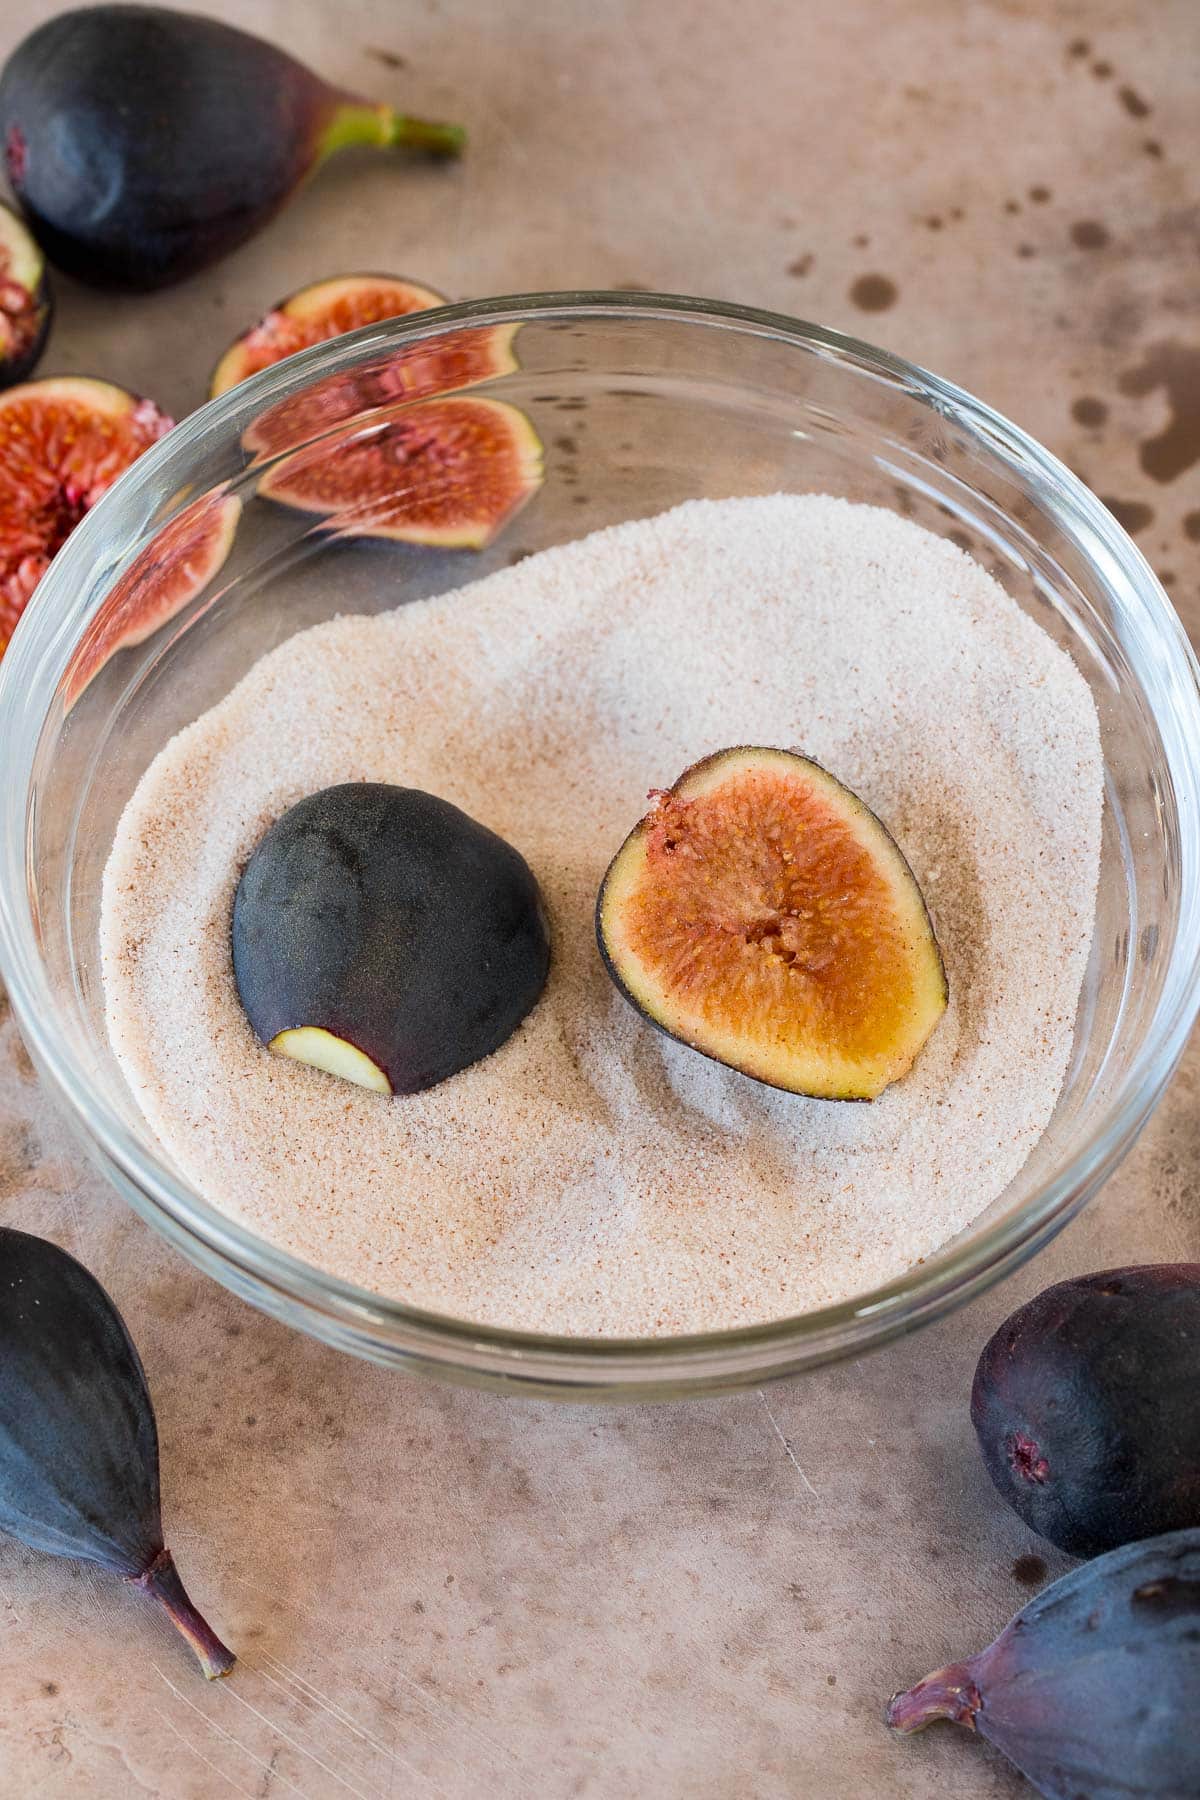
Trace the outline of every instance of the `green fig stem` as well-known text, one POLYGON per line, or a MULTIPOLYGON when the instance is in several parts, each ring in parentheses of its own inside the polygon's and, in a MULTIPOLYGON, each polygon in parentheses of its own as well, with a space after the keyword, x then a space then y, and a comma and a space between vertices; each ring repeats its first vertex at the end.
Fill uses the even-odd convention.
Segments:
POLYGON ((141 1575, 129 1578, 133 1584, 151 1595, 162 1607, 192 1648, 206 1677, 211 1680, 226 1676, 235 1665, 236 1657, 219 1639, 193 1604, 181 1580, 170 1552, 164 1548, 141 1575))
POLYGON ((430 121, 396 113, 392 108, 348 98, 334 109, 318 141, 316 161, 318 165, 344 148, 355 145, 379 147, 408 147, 434 156, 451 158, 461 156, 466 140, 465 130, 457 125, 430 121))
POLYGON ((909 1690, 895 1694, 887 1707, 886 1722, 891 1728, 903 1734, 920 1731, 935 1720, 943 1718, 975 1730, 975 1718, 982 1705, 982 1697, 973 1679, 971 1662, 961 1662, 935 1671, 909 1690))

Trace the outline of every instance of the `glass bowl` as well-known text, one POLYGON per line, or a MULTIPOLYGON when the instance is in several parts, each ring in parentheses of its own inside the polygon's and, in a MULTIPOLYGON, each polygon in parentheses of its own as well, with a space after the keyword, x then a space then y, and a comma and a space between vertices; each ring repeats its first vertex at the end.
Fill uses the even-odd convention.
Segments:
POLYGON ((876 1345, 958 1305, 1031 1255, 1085 1203, 1124 1156, 1171 1074, 1197 1011, 1200 934, 1200 704, 1196 662, 1161 586, 1113 517, 1057 460, 994 412, 939 378, 857 341, 787 318, 716 303, 645 295, 586 293, 500 299, 407 316, 299 354, 200 409, 137 462, 83 523, 54 562, 0 666, 0 966, 34 1062, 60 1092, 89 1155, 136 1208, 200 1267, 257 1306, 341 1348, 416 1372, 563 1397, 680 1395, 759 1382, 876 1345), (267 647, 336 611, 373 611, 446 589, 528 552, 696 497, 780 492, 825 491, 894 508, 969 548, 1082 669, 1098 706, 1107 774, 1098 914, 1069 1071, 1050 1125, 1016 1180, 958 1239, 901 1278, 846 1303, 739 1331, 639 1340, 559 1337, 477 1326, 360 1291, 277 1250, 210 1207, 151 1136, 106 1042, 98 971, 97 928, 101 873, 119 815, 142 772, 172 734, 222 697, 267 647), (545 486, 484 552, 354 543, 354 506, 321 521, 254 496, 280 455, 302 453, 331 469, 402 406, 465 386, 523 409, 546 446, 545 486), (241 513, 228 559, 203 589, 145 635, 157 564, 215 513, 229 520, 241 513))

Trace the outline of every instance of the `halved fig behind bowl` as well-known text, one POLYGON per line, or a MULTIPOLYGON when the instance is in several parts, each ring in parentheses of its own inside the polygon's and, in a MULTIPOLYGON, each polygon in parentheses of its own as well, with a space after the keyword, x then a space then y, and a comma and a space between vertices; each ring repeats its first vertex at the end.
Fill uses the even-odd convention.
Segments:
POLYGON ((446 298, 430 288, 399 276, 350 274, 331 277, 308 286, 280 301, 229 346, 217 365, 210 382, 209 398, 217 397, 241 381, 299 351, 368 325, 443 305, 446 298))

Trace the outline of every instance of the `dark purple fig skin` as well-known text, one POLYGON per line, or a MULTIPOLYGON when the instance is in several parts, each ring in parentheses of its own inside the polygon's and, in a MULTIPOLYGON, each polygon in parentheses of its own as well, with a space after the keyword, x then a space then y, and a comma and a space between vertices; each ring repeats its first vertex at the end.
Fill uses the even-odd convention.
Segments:
POLYGON ((396 1095, 427 1089, 499 1048, 538 1001, 548 974, 551 945, 536 878, 516 848, 448 802, 418 790, 376 783, 351 783, 318 792, 297 803, 272 826, 250 858, 235 895, 232 938, 235 979, 249 1023, 266 1045, 283 1030, 316 1026, 352 1044, 385 1072, 396 1095))
POLYGON ((981 1352, 973 1387, 970 1410, 986 1466, 997 1488, 1026 1524, 1070 1554, 1088 1557, 1140 1538, 1200 1524, 1200 1263, 1121 1268, 1064 1281, 1046 1290, 1006 1320, 981 1352))
POLYGON ((909 1691, 894 1695, 887 1712, 887 1724, 904 1734, 917 1731, 939 1718, 965 1724, 993 1744, 1050 1800, 1196 1800, 1200 1793, 1200 1531, 1192 1529, 1125 1546, 1076 1569, 1040 1593, 985 1651, 933 1673, 909 1691))
POLYGON ((227 254, 256 233, 324 156, 350 142, 417 144, 443 154, 456 154, 462 143, 458 131, 404 120, 329 86, 280 49, 248 33, 200 15, 138 5, 98 6, 63 12, 28 34, 0 73, 0 140, 12 189, 51 261, 83 281, 100 286, 146 290, 172 283, 227 254))
POLYGON ((162 1538, 157 1426, 142 1364, 120 1316, 97 1280, 69 1254, 45 1240, 0 1226, 0 1528, 42 1553, 94 1562, 153 1595, 188 1640, 209 1677, 226 1674, 235 1660, 191 1604, 162 1538))

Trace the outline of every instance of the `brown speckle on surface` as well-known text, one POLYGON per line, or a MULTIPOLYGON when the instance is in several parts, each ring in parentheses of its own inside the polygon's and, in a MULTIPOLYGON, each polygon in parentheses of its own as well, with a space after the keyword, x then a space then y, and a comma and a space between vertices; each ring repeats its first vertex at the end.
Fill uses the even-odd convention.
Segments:
POLYGON ((865 248, 869 246, 870 240, 869 235, 862 233, 854 235, 852 242, 853 246, 857 248, 865 248))
POLYGON ((1097 59, 1091 66, 1091 72, 1097 79, 1104 80, 1109 79, 1113 73, 1113 65, 1107 59, 1097 59))
POLYGON ((1010 215, 1018 215, 1021 211, 1021 205, 1017 200, 1010 198, 1004 202, 1004 211, 1010 215))
POLYGON ((398 53, 386 48, 374 46, 369 46, 365 49, 367 55, 387 68, 394 70, 399 70, 407 67, 407 59, 398 53))
POLYGON ((31 1122, 21 1121, 0 1125, 0 1200, 16 1194, 30 1184, 42 1155, 41 1143, 31 1122))
POLYGON ((1169 340, 1150 347, 1139 364, 1121 374, 1118 385, 1123 395, 1143 397, 1162 387, 1165 391, 1170 416, 1164 429, 1139 444, 1139 465, 1155 480, 1166 484, 1200 463, 1200 346, 1169 340))
POLYGON ((849 290, 849 296, 853 304, 862 311, 875 313, 887 310, 893 305, 898 297, 898 290, 894 282, 887 276, 875 273, 868 273, 857 278, 849 290))
POLYGON ((1097 220, 1085 219, 1073 223, 1070 228, 1071 241, 1079 248, 1089 250, 1097 250, 1106 247, 1110 241, 1109 230, 1097 220))
POLYGON ((1017 1557, 1012 1564, 1012 1576, 1020 1585, 1033 1587, 1040 1585, 1045 1579, 1048 1572, 1046 1563, 1041 1556, 1031 1553, 1027 1553, 1017 1557))
POLYGON ((1071 59, 1078 60, 1084 59, 1091 54, 1091 44, 1087 39, 1082 37, 1071 40, 1067 47, 1067 54, 1071 59))
POLYGON ((1135 534, 1145 529, 1153 522, 1154 515, 1153 509, 1145 503, 1137 500, 1126 500, 1102 494, 1100 497, 1103 503, 1127 532, 1135 534))
POLYGON ((925 218, 924 222, 927 228, 934 231, 940 231, 943 227, 944 222, 941 216, 937 214, 930 214, 925 218))
POLYGON ((811 271, 814 265, 815 259, 811 252, 806 252, 787 265, 787 271, 790 275, 800 278, 807 276, 811 271))
POLYGON ((1151 113, 1152 108, 1133 87, 1127 84, 1123 84, 1117 90, 1119 99, 1126 112, 1133 118, 1140 119, 1147 117, 1151 113))
POLYGON ((1108 419, 1108 406, 1101 398, 1085 395, 1075 399, 1071 406, 1071 415, 1077 423, 1091 429, 1100 428, 1108 419))
POLYGON ((1163 146, 1159 140, 1151 138, 1144 140, 1142 148, 1145 154, 1155 159, 1161 159, 1163 155, 1163 146))
POLYGON ((1191 541, 1200 542, 1200 509, 1196 509, 1185 515, 1183 522, 1183 530, 1186 537, 1191 541))
POLYGON ((1052 190, 1044 185, 1038 184, 1029 188, 1028 195, 1029 200, 1036 204, 1046 204, 1052 199, 1052 190))
POLYGON ((1019 258, 1026 259, 1031 259, 1037 255, 1035 246, 1027 242, 1021 242, 1016 247, 1016 253, 1019 258))

